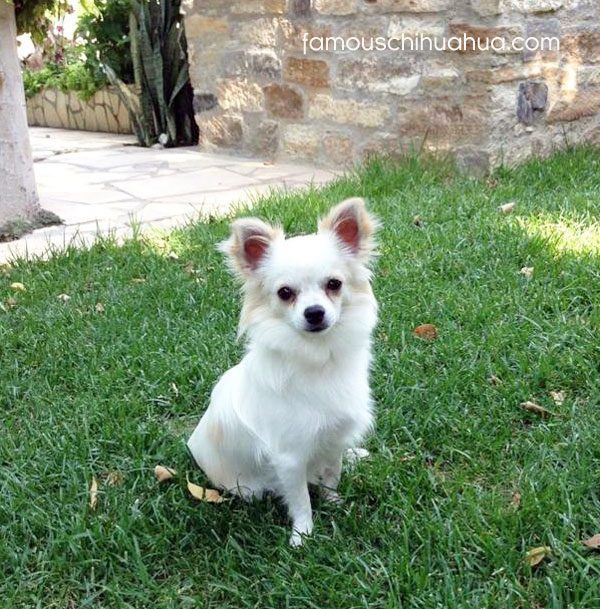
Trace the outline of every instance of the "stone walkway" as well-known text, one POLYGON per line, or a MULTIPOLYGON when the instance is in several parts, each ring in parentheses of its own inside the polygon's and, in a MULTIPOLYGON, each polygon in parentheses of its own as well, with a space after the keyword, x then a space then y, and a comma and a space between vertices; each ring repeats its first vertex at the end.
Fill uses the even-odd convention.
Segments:
POLYGON ((92 243, 98 234, 113 233, 120 239, 131 235, 133 225, 142 229, 168 229, 195 219, 229 212, 236 204, 249 203, 256 197, 275 189, 294 189, 326 183, 336 177, 333 172, 306 166, 286 164, 270 164, 262 161, 203 153, 194 148, 148 149, 136 147, 133 137, 115 135, 31 127, 30 133, 35 163, 35 170, 42 207, 59 215, 63 219, 64 225, 40 229, 16 241, 0 244, 0 263, 16 257, 43 256, 72 242, 83 245, 92 243))

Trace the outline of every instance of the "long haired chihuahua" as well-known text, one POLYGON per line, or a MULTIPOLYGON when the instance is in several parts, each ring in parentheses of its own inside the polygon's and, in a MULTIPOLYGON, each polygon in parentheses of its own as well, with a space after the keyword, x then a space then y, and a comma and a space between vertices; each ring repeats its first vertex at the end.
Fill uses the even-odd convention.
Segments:
POLYGON ((319 224, 317 233, 285 239, 282 230, 250 217, 232 222, 230 238, 220 245, 234 273, 242 279, 244 297, 239 332, 249 340, 246 354, 240 363, 226 372, 213 390, 209 406, 187 443, 193 458, 215 485, 247 499, 271 492, 283 498, 294 528, 289 544, 297 547, 314 528, 308 484, 319 485, 327 499, 338 502, 337 488, 341 473, 343 452, 357 444, 373 424, 373 409, 369 385, 372 331, 377 320, 377 304, 370 285, 369 263, 374 254, 376 221, 367 211, 363 199, 351 198, 335 206, 319 224))

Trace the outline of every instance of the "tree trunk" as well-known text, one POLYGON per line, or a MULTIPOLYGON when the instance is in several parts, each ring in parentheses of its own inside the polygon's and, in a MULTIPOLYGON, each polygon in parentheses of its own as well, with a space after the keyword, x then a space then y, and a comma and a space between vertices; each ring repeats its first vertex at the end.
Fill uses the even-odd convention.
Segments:
POLYGON ((15 13, 13 4, 4 0, 0 0, 0 229, 10 222, 33 219, 40 211, 33 167, 33 162, 29 138, 23 85, 17 50, 15 13))

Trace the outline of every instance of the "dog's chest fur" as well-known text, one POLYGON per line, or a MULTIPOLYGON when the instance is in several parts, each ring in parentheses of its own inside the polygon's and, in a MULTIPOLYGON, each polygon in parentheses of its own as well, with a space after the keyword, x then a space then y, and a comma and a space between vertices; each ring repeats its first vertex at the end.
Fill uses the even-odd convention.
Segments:
POLYGON ((326 444, 347 444, 354 436, 359 437, 371 426, 372 412, 368 381, 369 351, 365 349, 348 356, 330 359, 324 363, 317 365, 304 363, 293 357, 288 359, 259 350, 248 353, 240 365, 242 375, 240 407, 244 410, 239 414, 270 448, 304 452, 316 450, 318 446, 326 444))

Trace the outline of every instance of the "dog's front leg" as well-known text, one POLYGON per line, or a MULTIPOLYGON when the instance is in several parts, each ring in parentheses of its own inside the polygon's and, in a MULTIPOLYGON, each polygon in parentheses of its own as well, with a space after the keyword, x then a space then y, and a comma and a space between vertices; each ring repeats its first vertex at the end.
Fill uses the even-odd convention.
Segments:
POLYGON ((342 464, 342 456, 341 451, 331 454, 324 460, 320 474, 320 486, 322 495, 328 502, 341 504, 343 501, 337 491, 341 476, 342 464))
POLYGON ((313 526, 312 512, 307 479, 307 464, 295 457, 289 456, 278 459, 276 466, 277 475, 279 479, 284 500, 287 506, 289 515, 292 521, 293 532, 290 538, 290 545, 296 547, 302 545, 303 541, 302 536, 311 534, 313 526))

